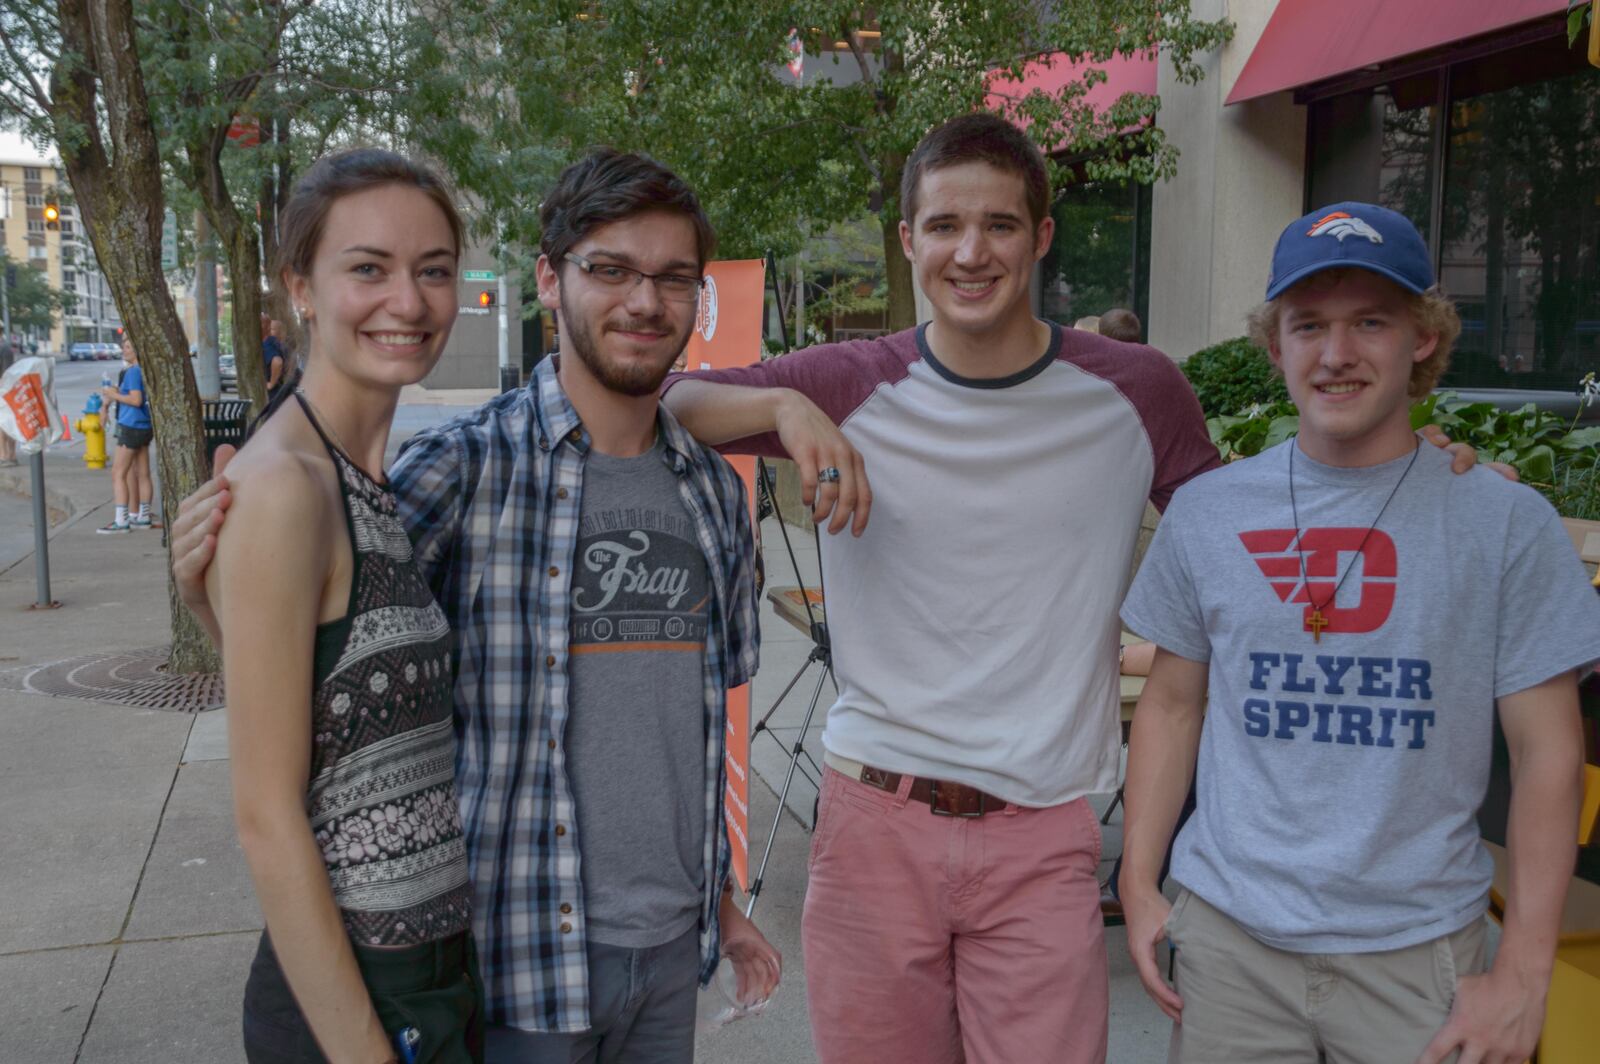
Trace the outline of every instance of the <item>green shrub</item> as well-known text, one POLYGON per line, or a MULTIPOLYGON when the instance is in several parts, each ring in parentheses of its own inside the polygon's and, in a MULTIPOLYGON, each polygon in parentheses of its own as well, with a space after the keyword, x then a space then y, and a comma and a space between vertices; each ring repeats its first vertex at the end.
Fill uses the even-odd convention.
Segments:
POLYGON ((1241 336, 1194 353, 1180 366, 1196 392, 1206 418, 1213 418, 1240 414, 1256 406, 1265 406, 1288 401, 1288 393, 1281 378, 1273 369, 1266 353, 1241 336))
MULTIPOLYGON (((1453 440, 1474 446, 1481 462, 1502 462, 1515 468, 1523 482, 1539 490, 1565 516, 1600 520, 1600 426, 1576 427, 1562 417, 1528 404, 1514 410, 1502 410, 1487 402, 1465 402, 1452 393, 1434 394, 1411 406, 1411 422, 1414 429, 1431 423, 1440 426, 1453 440)), ((1297 434, 1298 413, 1290 401, 1254 405, 1241 413, 1208 418, 1208 430, 1224 461, 1254 455, 1297 434)))
POLYGON ((1563 516, 1591 520, 1600 520, 1600 467, 1595 464, 1592 449, 1588 455, 1557 458, 1553 480, 1548 488, 1536 484, 1563 516))
POLYGON ((1291 401, 1285 399, 1279 402, 1253 405, 1241 413, 1213 417, 1206 420, 1209 434, 1223 461, 1253 456, 1298 434, 1298 411, 1291 401))

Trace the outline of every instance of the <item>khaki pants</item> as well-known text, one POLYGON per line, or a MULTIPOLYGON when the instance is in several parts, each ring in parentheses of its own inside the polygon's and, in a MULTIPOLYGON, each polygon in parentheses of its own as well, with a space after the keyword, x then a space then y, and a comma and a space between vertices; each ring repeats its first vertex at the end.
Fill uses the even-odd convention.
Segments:
POLYGON ((1173 907, 1166 929, 1176 949, 1175 987, 1183 1000, 1182 1023, 1174 1027, 1168 1064, 1411 1064, 1448 1018, 1458 976, 1481 973, 1486 967, 1486 928, 1482 918, 1449 935, 1398 950, 1371 953, 1295 954, 1265 946, 1216 909, 1185 889, 1173 907))

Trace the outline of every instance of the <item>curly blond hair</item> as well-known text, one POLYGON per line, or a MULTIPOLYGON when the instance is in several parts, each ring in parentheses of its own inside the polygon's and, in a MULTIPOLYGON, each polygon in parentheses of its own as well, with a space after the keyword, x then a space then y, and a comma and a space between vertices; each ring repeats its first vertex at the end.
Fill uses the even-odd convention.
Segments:
MULTIPOLYGON (((1414 323, 1421 333, 1436 335, 1438 340, 1434 350, 1427 358, 1413 365, 1408 386, 1408 395, 1413 400, 1421 399, 1432 391, 1448 367, 1453 348, 1462 328, 1457 309, 1439 285, 1435 286, 1420 294, 1402 290, 1414 323)), ((1252 342, 1265 350, 1271 350, 1276 345, 1283 306, 1280 298, 1260 303, 1247 314, 1248 334, 1252 342)), ((1320 272, 1300 284, 1305 284, 1314 279, 1335 284, 1351 268, 1336 268, 1320 272)))

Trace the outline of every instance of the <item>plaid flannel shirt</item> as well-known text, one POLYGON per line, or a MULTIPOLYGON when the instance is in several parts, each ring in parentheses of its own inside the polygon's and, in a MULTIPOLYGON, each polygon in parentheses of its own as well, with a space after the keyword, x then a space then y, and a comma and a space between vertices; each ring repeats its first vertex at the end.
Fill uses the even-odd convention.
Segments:
MULTIPOLYGON (((584 466, 591 442, 547 358, 538 365, 529 384, 407 442, 389 475, 419 561, 454 632, 457 784, 474 888, 474 927, 483 969, 489 1022, 544 1032, 586 1031, 590 1017, 581 854, 563 739, 569 708, 568 660, 570 575, 574 570, 584 466)), ((679 477, 680 494, 695 526, 714 589, 703 671, 705 735, 705 891, 700 920, 702 982, 709 978, 719 955, 718 901, 729 867, 729 845, 723 818, 725 690, 746 682, 756 667, 758 640, 752 539, 744 485, 721 458, 695 441, 663 407, 657 416, 667 463, 679 477)))

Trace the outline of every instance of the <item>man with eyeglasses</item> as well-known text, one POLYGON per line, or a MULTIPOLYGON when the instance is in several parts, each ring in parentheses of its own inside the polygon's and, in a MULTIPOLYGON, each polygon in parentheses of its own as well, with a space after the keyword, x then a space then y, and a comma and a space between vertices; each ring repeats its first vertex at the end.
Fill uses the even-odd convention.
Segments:
MULTIPOLYGON (((692 1061, 697 988, 726 954, 752 998, 772 993, 782 959, 732 901, 724 807, 725 690, 746 682, 755 668, 758 640, 752 538, 744 486, 720 457, 694 440, 658 402, 660 384, 687 343, 714 234, 694 194, 676 176, 647 158, 600 149, 565 170, 541 208, 540 301, 560 316, 561 352, 537 365, 529 384, 408 442, 389 475, 415 550, 456 636, 457 785, 475 889, 474 928, 484 969, 489 1062, 615 1061, 684 1064, 692 1061)), ((203 573, 219 506, 215 480, 175 524, 175 569, 187 600, 204 609, 203 573)))

